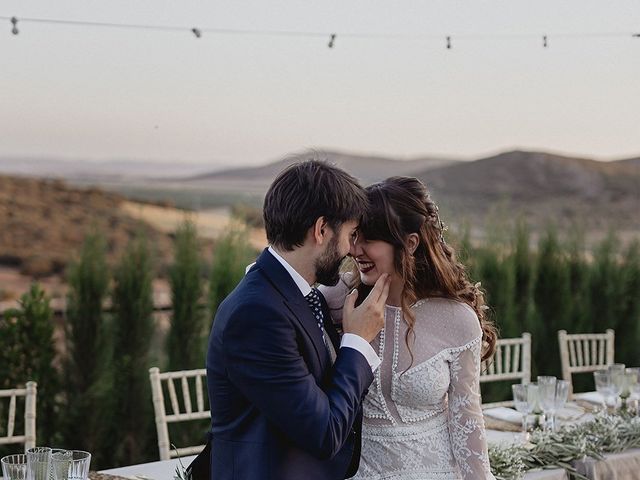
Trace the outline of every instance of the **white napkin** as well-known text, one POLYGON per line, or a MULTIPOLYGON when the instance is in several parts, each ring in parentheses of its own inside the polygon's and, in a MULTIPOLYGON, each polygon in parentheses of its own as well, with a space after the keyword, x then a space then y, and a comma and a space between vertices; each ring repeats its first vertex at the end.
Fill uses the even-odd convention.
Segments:
MULTIPOLYGON (((587 392, 582 393, 574 394, 574 399, 579 400, 586 401, 598 405, 602 405, 603 397, 601 394, 595 391, 587 392)), ((614 400, 611 396, 607 401, 607 404, 610 408, 615 406, 614 400)))
POLYGON ((484 415, 503 421, 510 423, 519 424, 521 423, 523 418, 522 414, 513 409, 505 407, 497 407, 484 410, 483 413, 484 415))

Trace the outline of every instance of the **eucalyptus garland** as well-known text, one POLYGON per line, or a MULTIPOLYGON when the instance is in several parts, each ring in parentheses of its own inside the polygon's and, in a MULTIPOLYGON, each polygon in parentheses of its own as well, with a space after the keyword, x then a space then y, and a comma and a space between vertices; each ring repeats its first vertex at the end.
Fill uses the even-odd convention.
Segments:
POLYGON ((606 453, 617 453, 632 448, 640 448, 640 417, 633 417, 627 414, 616 415, 601 414, 583 423, 565 425, 556 432, 534 431, 531 435, 528 444, 508 445, 490 444, 489 449, 489 456, 492 472, 497 480, 520 480, 528 470, 560 468, 565 469, 571 478, 589 480, 575 470, 572 462, 590 457, 601 461, 606 453))
MULTIPOLYGON (((497 480, 518 480, 523 478, 527 471, 535 469, 547 469, 562 468, 566 470, 570 478, 589 480, 578 472, 571 462, 589 457, 601 461, 606 453, 617 453, 633 448, 640 448, 640 417, 634 417, 627 414, 616 415, 600 414, 591 420, 582 423, 565 425, 556 432, 533 431, 528 443, 507 445, 489 444, 489 456, 492 472, 497 480)), ((181 461, 174 475, 174 480, 191 480, 181 461)))

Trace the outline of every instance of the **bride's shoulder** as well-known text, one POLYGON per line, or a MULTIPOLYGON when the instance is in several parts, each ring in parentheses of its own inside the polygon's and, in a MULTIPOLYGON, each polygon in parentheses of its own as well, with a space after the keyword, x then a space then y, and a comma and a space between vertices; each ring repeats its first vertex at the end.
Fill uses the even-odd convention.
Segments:
POLYGON ((473 308, 466 303, 452 299, 440 297, 433 297, 420 300, 414 306, 416 317, 420 319, 422 324, 433 333, 440 332, 448 339, 456 344, 463 344, 471 341, 478 337, 482 333, 477 315, 473 308))

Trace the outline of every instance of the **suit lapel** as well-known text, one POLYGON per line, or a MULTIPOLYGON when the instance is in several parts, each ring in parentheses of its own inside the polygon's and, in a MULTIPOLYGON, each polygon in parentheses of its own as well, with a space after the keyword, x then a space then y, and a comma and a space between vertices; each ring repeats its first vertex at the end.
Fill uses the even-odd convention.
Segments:
POLYGON ((330 364, 330 358, 315 317, 312 312, 306 300, 289 274, 278 260, 270 253, 265 249, 256 262, 255 268, 260 268, 266 277, 274 287, 282 296, 285 305, 302 327, 311 341, 313 345, 323 370, 330 364))

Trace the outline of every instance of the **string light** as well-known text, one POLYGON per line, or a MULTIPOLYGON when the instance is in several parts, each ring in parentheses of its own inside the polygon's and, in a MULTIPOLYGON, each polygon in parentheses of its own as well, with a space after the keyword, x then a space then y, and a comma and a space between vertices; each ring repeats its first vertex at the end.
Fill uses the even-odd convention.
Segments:
MULTIPOLYGON (((43 18, 33 18, 21 17, 19 22, 28 22, 71 26, 94 27, 147 30, 183 32, 190 32, 197 38, 201 38, 203 33, 243 35, 264 36, 309 37, 329 37, 328 47, 333 48, 335 44, 336 33, 281 30, 262 30, 214 28, 200 28, 165 25, 134 24, 43 18)), ((414 34, 398 33, 394 34, 372 32, 368 33, 341 33, 341 37, 364 39, 403 39, 412 40, 441 39, 442 35, 434 34, 424 34, 418 33, 414 34)), ((636 38, 640 37, 640 33, 626 32, 593 32, 589 33, 562 33, 554 34, 554 37, 563 38, 631 37, 636 38)), ((533 34, 461 34, 455 37, 460 38, 481 40, 488 39, 516 39, 541 37, 533 34)), ((16 35, 20 32, 17 27, 18 19, 14 17, 0 16, 0 20, 9 20, 12 24, 12 34, 16 35)), ((451 36, 446 36, 446 48, 451 50, 452 46, 451 36)), ((543 35, 543 46, 548 47, 548 35, 543 35)))
POLYGON ((335 37, 336 39, 336 34, 331 34, 330 37, 330 39, 328 43, 328 48, 330 48, 330 49, 334 47, 335 37))

